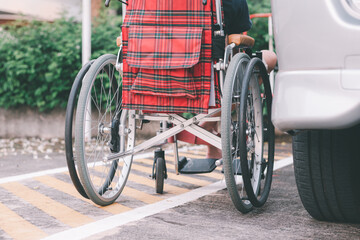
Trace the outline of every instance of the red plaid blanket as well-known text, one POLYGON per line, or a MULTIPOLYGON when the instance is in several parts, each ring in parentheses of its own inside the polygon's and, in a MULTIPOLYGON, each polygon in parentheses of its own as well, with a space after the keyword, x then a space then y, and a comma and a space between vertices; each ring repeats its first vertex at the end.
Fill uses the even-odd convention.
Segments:
MULTIPOLYGON (((179 113, 183 112, 202 113, 207 112, 209 102, 211 74, 211 47, 212 41, 211 18, 211 6, 210 1, 204 6, 201 0, 129 0, 125 19, 122 27, 123 49, 124 58, 123 63, 123 104, 124 108, 144 110, 159 112, 174 112, 179 113)), ((220 99, 217 93, 217 104, 219 107, 220 99)))

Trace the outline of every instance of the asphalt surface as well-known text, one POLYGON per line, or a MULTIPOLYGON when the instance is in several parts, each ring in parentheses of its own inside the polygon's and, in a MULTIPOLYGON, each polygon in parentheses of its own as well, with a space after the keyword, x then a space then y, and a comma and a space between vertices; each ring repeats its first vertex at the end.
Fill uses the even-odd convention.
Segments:
POLYGON ((214 194, 208 195, 195 201, 157 214, 97 235, 89 239, 177 239, 277 239, 360 239, 360 224, 344 224, 338 223, 322 222, 312 219, 304 209, 297 192, 293 169, 293 165, 276 171, 274 175, 271 193, 268 202, 261 208, 257 209, 247 214, 243 214, 239 212, 234 208, 226 190, 221 190, 214 194))
MULTIPOLYGON (((92 236, 86 239, 247 239, 251 238, 262 239, 360 239, 360 224, 349 224, 322 222, 312 219, 302 205, 297 191, 292 164, 289 166, 278 170, 274 173, 272 188, 268 201, 262 208, 256 209, 247 214, 242 214, 235 209, 229 197, 226 189, 205 196, 197 200, 112 229, 92 236)), ((0 187, 1 203, 8 208, 6 216, 12 216, 14 212, 22 218, 15 218, 37 226, 45 231, 49 235, 69 229, 68 225, 62 220, 51 216, 55 208, 42 209, 43 205, 53 206, 64 205, 72 207, 73 214, 81 214, 96 221, 111 215, 96 207, 90 201, 84 202, 82 197, 69 195, 69 191, 75 191, 68 176, 64 173, 59 173, 54 175, 25 180, 18 183, 5 183, 0 187), (29 198, 15 187, 20 187, 44 199, 42 205, 29 198), (55 178, 66 187, 63 191, 55 190, 49 184, 55 178), (45 179, 47 186, 40 182, 45 179)), ((46 140, 42 139, 0 139, 0 178, 13 176, 66 166, 63 140, 59 139, 46 140)), ((277 160, 291 156, 291 140, 287 137, 277 138, 275 156, 277 160)), ((136 200, 132 197, 120 197, 116 204, 123 204, 131 209, 148 204, 146 199, 136 200)), ((129 182, 130 186, 148 193, 147 197, 162 197, 152 194, 154 188, 129 182)), ((164 183, 175 184, 189 191, 196 186, 190 184, 177 182, 172 179, 167 179, 164 183)), ((4 227, 8 227, 9 219, 2 219, 3 213, 0 208, 0 222, 4 227)), ((11 239, 8 234, 0 229, 0 239, 11 239)), ((19 231, 25 228, 19 223, 19 231)), ((143 161, 142 165, 147 167, 147 162, 143 161)), ((207 179, 200 175, 199 180, 207 179)), ((73 216, 64 216, 70 220, 73 216)), ((134 169, 136 174, 141 173, 134 169)), ((85 220, 80 224, 85 224, 85 220)))
POLYGON ((39 171, 66 166, 65 153, 64 147, 65 143, 63 139, 59 139, 23 138, 19 138, 15 139, 0 139, 0 178, 19 175, 39 171))

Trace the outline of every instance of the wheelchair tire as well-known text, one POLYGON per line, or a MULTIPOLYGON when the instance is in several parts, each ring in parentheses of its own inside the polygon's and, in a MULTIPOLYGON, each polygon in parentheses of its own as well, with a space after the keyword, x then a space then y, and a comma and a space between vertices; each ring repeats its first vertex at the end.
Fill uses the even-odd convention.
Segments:
POLYGON ((164 185, 164 181, 166 173, 165 170, 165 161, 162 157, 156 159, 156 163, 155 182, 156 193, 162 194, 163 193, 164 185))
POLYGON ((231 60, 225 76, 225 80, 223 94, 223 98, 221 110, 221 130, 222 152, 225 180, 228 191, 234 205, 241 213, 246 213, 252 210, 253 206, 247 197, 246 192, 242 184, 242 180, 239 174, 240 162, 239 160, 240 156, 239 142, 240 118, 240 98, 242 90, 242 81, 246 67, 250 60, 249 56, 242 53, 238 53, 231 60))
POLYGON ((71 179, 77 191, 85 198, 89 198, 86 193, 79 179, 75 164, 74 158, 73 147, 73 130, 74 114, 75 106, 77 102, 82 82, 85 75, 93 62, 93 60, 84 65, 80 70, 77 75, 73 83, 69 96, 67 104, 65 122, 65 147, 67 164, 70 176, 71 179))
POLYGON ((274 147, 275 143, 274 134, 274 127, 269 120, 265 129, 262 115, 264 111, 262 101, 265 100, 267 109, 268 119, 271 119, 271 113, 272 95, 267 72, 263 62, 258 58, 252 58, 247 67, 242 84, 242 88, 240 104, 240 145, 240 158, 242 174, 245 189, 248 197, 253 206, 260 207, 265 204, 269 195, 272 181, 274 161, 274 147), (260 93, 259 79, 262 79, 262 84, 264 84, 264 92, 260 93), (265 146, 264 136, 266 131, 268 147, 265 146), (267 160, 264 156, 264 151, 267 151, 267 160))
MULTIPOLYGON (((129 121, 128 114, 129 110, 121 110, 121 99, 122 73, 117 72, 115 68, 116 56, 111 54, 107 54, 99 57, 94 62, 83 80, 77 107, 75 126, 75 152, 80 179, 86 193, 92 201, 99 205, 105 206, 114 202, 118 197, 122 191, 126 183, 130 171, 132 160, 132 156, 112 161, 107 161, 106 156, 111 153, 125 151, 126 140, 124 134, 119 135, 119 128, 126 129, 126 125, 129 121), (90 128, 85 125, 90 123, 90 128)), ((127 142, 131 141, 130 145, 134 144, 134 138, 129 138, 127 142)))

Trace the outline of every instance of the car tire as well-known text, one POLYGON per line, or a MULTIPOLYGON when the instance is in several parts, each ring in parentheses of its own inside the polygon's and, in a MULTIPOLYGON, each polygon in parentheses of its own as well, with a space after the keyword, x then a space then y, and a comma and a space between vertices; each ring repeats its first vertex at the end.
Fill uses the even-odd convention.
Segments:
POLYGON ((360 223, 360 155, 359 151, 360 147, 360 125, 356 126, 348 129, 338 130, 319 130, 303 131, 293 137, 293 152, 296 183, 301 200, 305 208, 311 216, 318 220, 328 221, 360 223))

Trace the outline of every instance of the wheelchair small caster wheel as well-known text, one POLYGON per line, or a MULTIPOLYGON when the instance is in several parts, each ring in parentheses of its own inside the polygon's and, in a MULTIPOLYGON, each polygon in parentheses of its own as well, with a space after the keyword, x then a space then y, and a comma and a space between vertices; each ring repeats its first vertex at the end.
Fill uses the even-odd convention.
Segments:
POLYGON ((168 178, 167 177, 167 172, 165 159, 165 155, 164 151, 160 148, 154 152, 154 160, 152 172, 152 179, 155 179, 155 185, 156 193, 162 194, 163 193, 164 183, 164 179, 168 178))
POLYGON ((166 177, 166 171, 165 162, 164 158, 160 158, 162 157, 156 159, 155 177, 155 183, 156 193, 162 194, 163 192, 164 184, 164 180, 166 177))

